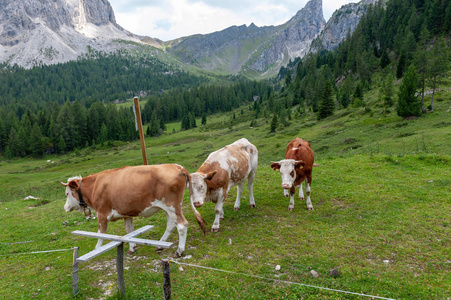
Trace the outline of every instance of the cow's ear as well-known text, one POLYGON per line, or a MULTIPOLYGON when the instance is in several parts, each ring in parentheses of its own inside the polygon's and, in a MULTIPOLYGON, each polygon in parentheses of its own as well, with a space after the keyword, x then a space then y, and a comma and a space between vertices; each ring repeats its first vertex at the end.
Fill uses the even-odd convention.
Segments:
POLYGON ((79 188, 79 183, 78 185, 77 181, 73 180, 69 182, 68 185, 71 190, 75 190, 79 188))
POLYGON ((303 161, 301 160, 299 161, 295 161, 295 167, 296 169, 300 169, 305 168, 303 167, 307 164, 303 161))
POLYGON ((271 168, 276 171, 278 171, 280 168, 280 163, 276 162, 274 162, 271 164, 271 168))
POLYGON ((217 170, 210 172, 206 174, 205 179, 206 180, 211 180, 217 172, 217 170))

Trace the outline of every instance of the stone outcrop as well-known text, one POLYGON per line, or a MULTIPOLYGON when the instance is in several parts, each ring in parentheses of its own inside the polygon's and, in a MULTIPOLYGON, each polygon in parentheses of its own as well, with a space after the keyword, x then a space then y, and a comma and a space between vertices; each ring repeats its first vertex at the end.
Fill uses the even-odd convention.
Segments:
POLYGON ((370 4, 375 4, 378 0, 364 0, 358 3, 351 3, 344 5, 339 9, 334 12, 321 33, 318 38, 313 41, 310 51, 315 52, 325 49, 330 51, 336 48, 347 36, 348 32, 352 34, 356 28, 361 18, 366 12, 370 4))

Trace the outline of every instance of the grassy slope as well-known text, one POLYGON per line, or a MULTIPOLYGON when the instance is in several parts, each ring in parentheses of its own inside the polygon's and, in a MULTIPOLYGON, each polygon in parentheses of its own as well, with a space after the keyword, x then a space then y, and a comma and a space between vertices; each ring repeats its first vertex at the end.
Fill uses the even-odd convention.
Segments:
MULTIPOLYGON (((169 124, 168 135, 146 140, 149 164, 178 162, 193 172, 200 166, 209 153, 242 137, 247 138, 259 148, 259 166, 254 187, 257 209, 252 209, 247 206, 248 192, 245 188, 241 211, 233 212, 236 189, 232 189, 224 209, 225 215, 219 232, 203 236, 194 219, 185 195, 184 212, 190 224, 185 257, 181 262, 265 277, 272 280, 259 279, 238 275, 177 265, 172 270, 172 290, 174 299, 225 297, 231 299, 296 299, 300 298, 353 299, 359 296, 273 281, 277 279, 317 286, 400 299, 445 299, 451 295, 451 262, 450 247, 451 183, 450 92, 446 90, 438 93, 434 112, 415 120, 403 121, 392 112, 386 116, 381 115, 373 94, 368 99, 372 112, 361 109, 340 110, 331 118, 318 122, 313 115, 295 117, 289 126, 268 134, 271 117, 259 119, 257 128, 249 128, 251 112, 244 108, 244 116, 238 111, 231 127, 232 113, 209 117, 206 126, 189 131, 172 133, 172 128, 179 129, 180 124, 169 124), (312 190, 313 211, 306 211, 305 203, 296 202, 294 212, 287 211, 288 202, 280 187, 280 175, 269 168, 269 161, 283 159, 286 143, 297 135, 309 140, 316 154, 316 162, 322 166, 315 169, 312 190), (330 278, 329 271, 337 266, 341 277, 330 278), (315 269, 321 276, 313 279, 308 272, 315 269)), ((38 160, 26 159, 0 162, 0 289, 7 298, 15 299, 36 297, 42 299, 71 298, 72 253, 68 251, 40 254, 17 254, 35 251, 80 247, 80 255, 94 248, 95 240, 70 235, 73 230, 97 231, 96 220, 86 220, 80 213, 64 213, 64 191, 57 181, 79 174, 83 176, 109 168, 142 164, 139 141, 106 149, 87 149, 63 156, 53 156, 38 160), (30 194, 43 200, 21 200, 30 194), (32 240, 25 244, 7 244, 32 240)), ((126 289, 130 299, 162 297, 160 260, 173 255, 174 248, 157 253, 150 247, 141 246, 135 256, 127 256, 125 267, 126 289)), ((80 266, 82 298, 99 298, 117 290, 115 271, 115 252, 111 252, 80 266)), ((159 239, 164 231, 166 223, 164 214, 160 213, 149 219, 135 219, 135 229, 150 223, 156 227, 142 238, 159 239)), ((214 218, 213 204, 207 203, 199 210, 211 227, 214 218)), ((124 234, 123 222, 110 223, 109 233, 124 234)), ((177 244, 178 236, 174 233, 169 240, 177 244)))

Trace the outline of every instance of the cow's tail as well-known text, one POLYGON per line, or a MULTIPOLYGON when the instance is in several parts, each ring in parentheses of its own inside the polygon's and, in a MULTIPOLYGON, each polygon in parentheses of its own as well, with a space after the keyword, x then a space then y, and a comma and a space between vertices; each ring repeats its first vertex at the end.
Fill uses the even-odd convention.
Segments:
POLYGON ((184 173, 186 179, 186 183, 189 189, 189 192, 190 204, 194 214, 195 218, 204 234, 204 237, 206 234, 206 223, 202 216, 201 215, 197 210, 194 205, 192 201, 193 197, 191 196, 193 195, 191 178, 189 173, 185 168, 184 173))

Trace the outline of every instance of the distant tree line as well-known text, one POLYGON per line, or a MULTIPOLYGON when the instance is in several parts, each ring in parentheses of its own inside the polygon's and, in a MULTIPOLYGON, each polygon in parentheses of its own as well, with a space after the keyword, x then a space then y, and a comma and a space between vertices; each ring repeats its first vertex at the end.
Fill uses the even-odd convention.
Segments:
POLYGON ((272 92, 271 86, 266 81, 244 81, 227 86, 204 85, 187 89, 178 88, 159 95, 154 95, 149 97, 142 111, 142 115, 143 123, 150 123, 149 135, 155 136, 163 131, 165 123, 176 121, 181 121, 181 129, 189 129, 197 126, 195 118, 202 118, 202 123, 206 123, 206 115, 209 115, 220 112, 226 112, 252 102, 258 98, 260 101, 268 99, 272 92))
POLYGON ((135 126, 134 115, 132 109, 119 108, 115 105, 110 103, 106 105, 101 102, 96 102, 88 108, 76 101, 72 103, 67 101, 62 106, 55 102, 51 106, 49 111, 44 110, 34 111, 15 105, 4 106, 0 108, 0 152, 9 158, 31 155, 35 157, 40 157, 45 153, 62 153, 115 140, 130 141, 138 138, 135 126))

